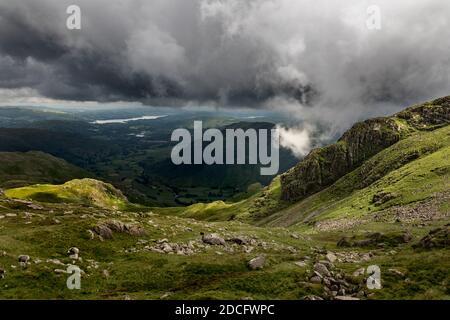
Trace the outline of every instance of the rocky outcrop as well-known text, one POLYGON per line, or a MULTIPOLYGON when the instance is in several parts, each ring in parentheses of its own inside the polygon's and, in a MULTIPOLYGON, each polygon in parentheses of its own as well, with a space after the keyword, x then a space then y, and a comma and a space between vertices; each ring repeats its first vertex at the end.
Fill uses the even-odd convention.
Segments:
POLYGON ((201 233, 202 239, 203 242, 210 245, 220 245, 225 246, 226 244, 225 240, 223 238, 216 234, 209 234, 205 235, 204 233, 201 233))
POLYGON ((430 130, 441 127, 450 123, 450 96, 417 106, 411 107, 391 117, 376 118, 355 124, 351 129, 344 133, 337 143, 325 147, 312 150, 310 154, 296 166, 281 176, 281 199, 288 201, 299 201, 326 188, 348 173, 359 167, 362 163, 384 149, 394 144, 414 130, 430 130))
POLYGON ((441 127, 450 123, 450 96, 437 99, 431 102, 425 103, 417 106, 413 106, 395 115, 395 116, 399 118, 407 121, 409 125, 410 125, 416 129, 421 130, 435 129, 437 127, 441 127))
POLYGON ((386 246, 396 246, 402 244, 409 243, 412 239, 412 234, 408 231, 403 231, 405 232, 397 233, 395 232, 387 234, 377 233, 371 233, 367 235, 361 239, 350 238, 346 237, 341 238, 337 243, 337 247, 363 247, 386 246))
POLYGON ((126 224, 122 222, 114 220, 106 221, 94 227, 91 231, 93 234, 98 236, 102 240, 109 239, 113 239, 113 232, 122 233, 127 234, 133 236, 146 236, 146 231, 142 227, 130 224, 126 224))
POLYGON ((442 228, 438 228, 431 231, 423 238, 420 241, 415 247, 418 248, 430 249, 437 248, 445 248, 450 246, 450 224, 448 224, 442 228))

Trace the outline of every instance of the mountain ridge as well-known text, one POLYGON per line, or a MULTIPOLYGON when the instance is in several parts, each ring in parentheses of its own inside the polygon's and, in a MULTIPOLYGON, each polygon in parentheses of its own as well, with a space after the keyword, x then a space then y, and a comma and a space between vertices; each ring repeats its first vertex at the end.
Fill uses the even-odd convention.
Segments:
POLYGON ((312 150, 301 162, 281 176, 281 199, 292 202, 302 200, 308 196, 320 191, 329 186, 343 176, 355 169, 372 156, 403 139, 416 130, 433 130, 450 123, 450 95, 430 102, 410 107, 390 117, 376 118, 357 123, 340 138, 337 143, 325 147, 312 150))

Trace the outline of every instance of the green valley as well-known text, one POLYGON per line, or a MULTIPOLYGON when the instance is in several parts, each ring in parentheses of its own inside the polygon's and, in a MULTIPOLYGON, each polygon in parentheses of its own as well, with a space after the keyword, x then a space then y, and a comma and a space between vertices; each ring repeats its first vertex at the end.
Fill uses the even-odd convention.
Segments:
POLYGON ((182 206, 148 206, 132 204, 114 185, 83 176, 84 171, 42 153, 26 153, 24 157, 39 157, 35 160, 20 160, 29 170, 0 165, 0 176, 4 190, 0 197, 0 297, 7 299, 305 299, 313 300, 388 299, 450 299, 450 96, 411 107, 390 117, 372 119, 353 125, 335 144, 315 149, 296 165, 264 186, 253 184, 245 192, 222 200, 182 206), (67 268, 75 264, 82 269, 81 290, 68 290, 66 286, 67 268), (369 288, 367 283, 371 276, 367 271, 370 266, 378 266, 381 272, 381 289, 369 288), (50 160, 52 172, 41 162, 50 160), (12 183, 13 179, 25 182, 30 175, 28 183, 12 183), (65 177, 65 181, 58 180, 60 173, 65 177))

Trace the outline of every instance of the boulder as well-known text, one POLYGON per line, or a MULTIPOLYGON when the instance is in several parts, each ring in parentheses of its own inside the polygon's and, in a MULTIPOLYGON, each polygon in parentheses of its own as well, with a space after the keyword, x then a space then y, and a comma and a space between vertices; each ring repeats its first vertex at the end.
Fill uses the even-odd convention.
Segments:
POLYGON ((108 226, 104 225, 100 224, 102 225, 95 226, 93 230, 95 233, 103 239, 112 239, 113 237, 113 233, 112 231, 108 226))
POLYGON ((133 225, 131 226, 126 226, 126 233, 133 236, 144 236, 146 235, 146 231, 142 228, 138 226, 133 225))
POLYGON ((314 266, 314 271, 320 274, 322 277, 327 276, 327 277, 331 276, 330 272, 326 266, 324 264, 320 263, 316 263, 314 266))
POLYGON ((113 220, 105 222, 105 225, 113 231, 116 232, 121 233, 125 232, 126 228, 126 225, 123 223, 119 221, 115 220, 113 220))
POLYGON ((161 250, 162 250, 166 253, 172 252, 173 250, 172 246, 169 243, 165 242, 161 244, 161 250))
POLYGON ((316 275, 316 276, 311 277, 309 281, 314 284, 321 284, 322 282, 322 278, 316 275))
POLYGON ((224 246, 226 245, 225 240, 215 233, 206 235, 203 233, 201 233, 202 237, 202 241, 207 244, 212 245, 220 245, 224 246))
POLYGON ((248 265, 250 269, 254 270, 261 269, 264 267, 266 260, 267 259, 263 256, 259 256, 255 258, 254 258, 248 262, 248 265))
POLYGON ((336 255, 334 253, 330 252, 328 252, 326 256, 326 258, 329 262, 334 263, 337 259, 336 255))

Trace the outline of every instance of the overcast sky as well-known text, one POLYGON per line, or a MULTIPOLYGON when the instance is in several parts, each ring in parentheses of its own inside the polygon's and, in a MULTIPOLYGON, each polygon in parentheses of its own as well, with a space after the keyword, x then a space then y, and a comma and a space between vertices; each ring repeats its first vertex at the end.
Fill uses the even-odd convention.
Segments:
POLYGON ((19 101, 46 102, 55 100, 111 102, 116 101, 139 101, 147 105, 243 107, 271 108, 290 113, 300 118, 320 118, 339 123, 352 123, 355 119, 390 113, 409 104, 450 94, 450 0, 372 0, 113 0, 0 0, 0 103, 5 104, 19 101), (82 29, 78 31, 66 29, 66 8, 72 4, 80 5, 82 29), (368 5, 378 5, 381 10, 381 30, 369 30, 366 25, 368 5))

